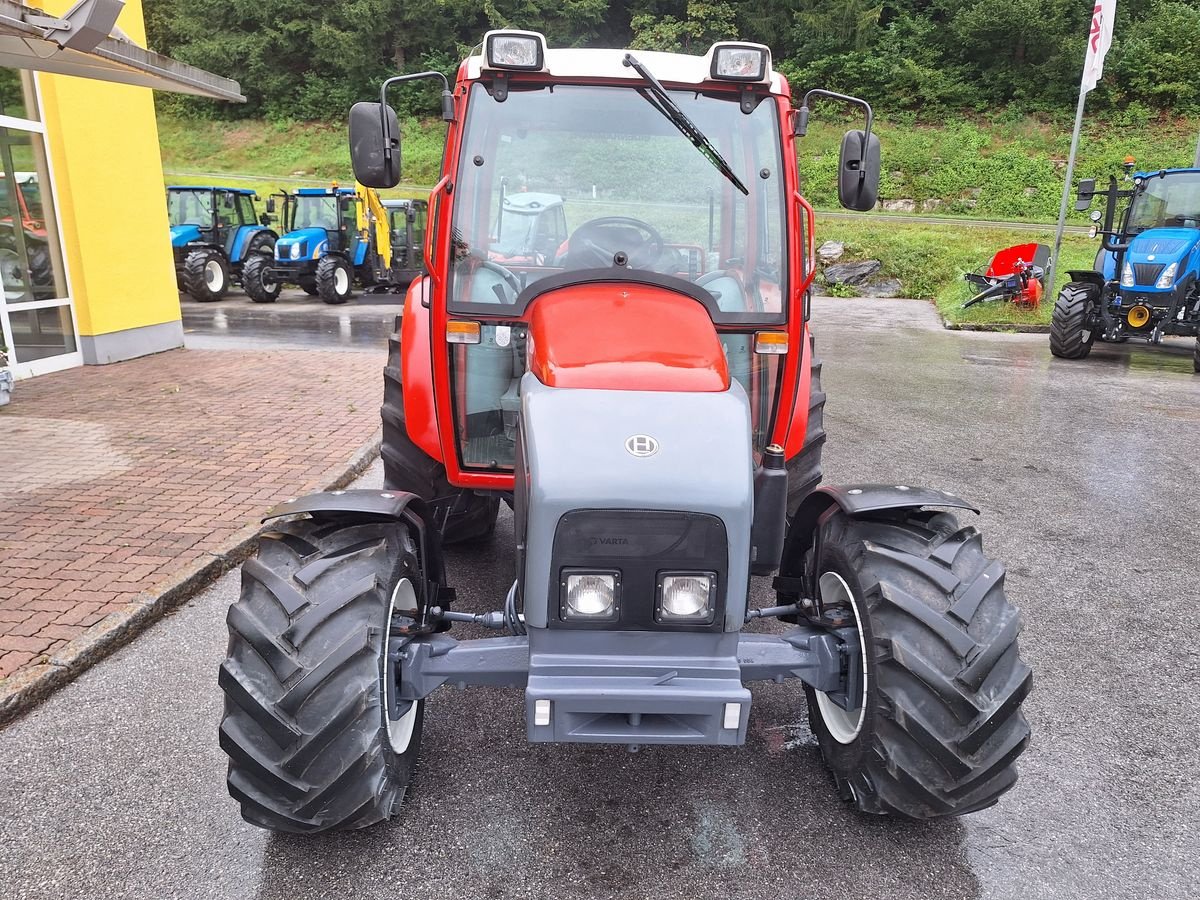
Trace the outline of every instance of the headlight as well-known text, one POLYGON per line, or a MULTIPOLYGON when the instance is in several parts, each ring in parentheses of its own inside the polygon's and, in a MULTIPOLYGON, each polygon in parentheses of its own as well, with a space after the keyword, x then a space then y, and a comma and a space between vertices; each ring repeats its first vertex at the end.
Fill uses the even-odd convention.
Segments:
POLYGON ((1122 287, 1132 287, 1135 285, 1133 269, 1130 263, 1127 260, 1124 264, 1121 276, 1120 283, 1122 287))
POLYGON ((770 73, 770 52, 764 45, 750 44, 717 43, 710 49, 711 59, 710 75, 716 79, 749 82, 766 81, 770 73))
POLYGON ((485 34, 485 57, 489 66, 495 68, 538 71, 544 67, 545 38, 539 33, 524 31, 503 32, 493 31, 485 34))
POLYGON ((297 260, 301 258, 303 251, 303 247, 301 242, 295 242, 291 244, 289 252, 289 258, 293 260, 297 260))
POLYGON ((1171 263, 1163 272, 1154 286, 1159 289, 1166 289, 1172 287, 1177 270, 1177 263, 1171 263))
POLYGON ((662 574, 659 585, 657 611, 659 622, 710 622, 714 611, 713 597, 716 579, 714 572, 686 572, 662 574))
POLYGON ((619 581, 619 572, 584 572, 565 570, 561 582, 561 595, 560 612, 564 619, 581 619, 601 621, 614 619, 618 610, 617 601, 619 581))

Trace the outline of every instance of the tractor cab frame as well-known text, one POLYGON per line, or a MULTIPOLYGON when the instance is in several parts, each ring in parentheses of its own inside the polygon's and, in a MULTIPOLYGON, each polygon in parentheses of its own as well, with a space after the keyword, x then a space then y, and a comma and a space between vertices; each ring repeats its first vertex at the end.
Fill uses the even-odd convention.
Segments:
POLYGON ((171 186, 166 189, 169 223, 178 287, 196 300, 204 302, 221 299, 232 281, 241 281, 244 263, 257 256, 270 257, 278 234, 270 228, 271 218, 266 213, 259 217, 256 206, 257 196, 253 190, 216 186, 171 186))
POLYGON ((1102 238, 1093 270, 1069 272, 1070 281, 1059 295, 1052 322, 1051 349, 1055 356, 1071 359, 1087 357, 1095 341, 1121 343, 1135 337, 1157 345, 1168 335, 1195 337, 1194 371, 1200 374, 1200 169, 1178 169, 1134 173, 1123 182, 1111 176, 1105 189, 1097 191, 1095 179, 1083 179, 1078 186, 1076 210, 1086 211, 1098 195, 1104 202, 1103 211, 1092 212, 1092 234, 1102 238))
POLYGON ((866 127, 846 134, 839 158, 839 197, 847 209, 870 210, 876 201, 881 156, 864 100, 811 90, 798 108, 764 45, 719 42, 704 56, 609 50, 552 50, 536 32, 492 32, 460 68, 453 88, 438 72, 387 79, 379 103, 358 103, 350 112, 351 156, 359 182, 392 188, 400 178, 400 123, 386 102, 389 87, 414 78, 440 78, 447 134, 442 177, 431 194, 425 274, 410 286, 384 373, 384 490, 333 491, 278 506, 229 616, 230 654, 220 673, 227 701, 221 743, 230 756, 229 788, 248 820, 268 828, 309 832, 362 827, 392 816, 412 778, 428 696, 445 684, 504 686, 523 691, 528 740, 617 744, 743 744, 748 733, 754 681, 793 682, 842 796, 866 812, 925 819, 983 809, 1010 787, 1029 731, 1019 711, 1030 677, 1015 648, 1019 619, 1003 594, 1003 566, 983 556, 979 533, 938 508, 973 508, 948 492, 894 484, 819 488, 824 396, 808 320, 814 270, 813 210, 800 194, 795 153, 815 97, 851 103, 866 112, 866 127), (515 578, 502 596, 458 598, 447 577, 442 545, 492 537, 501 499, 511 505, 515 578), (493 257, 508 180, 562 200, 571 230, 563 248, 493 257), (751 577, 774 575, 775 605, 751 607, 751 577), (459 624, 509 632, 502 637, 460 639, 449 632, 459 624), (743 629, 757 618, 790 623, 767 634, 743 629))

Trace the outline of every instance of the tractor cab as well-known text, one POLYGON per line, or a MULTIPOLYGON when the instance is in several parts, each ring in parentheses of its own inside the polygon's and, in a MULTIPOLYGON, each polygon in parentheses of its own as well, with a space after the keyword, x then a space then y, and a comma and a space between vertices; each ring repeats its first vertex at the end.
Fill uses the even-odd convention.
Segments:
POLYGON ((429 206, 425 200, 411 199, 392 199, 381 201, 386 216, 392 256, 390 280, 393 284, 407 286, 424 268, 423 254, 429 206))
POLYGON ((199 243, 218 246, 232 259, 238 256, 238 244, 262 227, 253 204, 257 198, 253 190, 213 187, 187 187, 173 186, 167 188, 168 211, 172 246, 178 250, 199 243))
POLYGON ((509 194, 505 192, 506 177, 502 176, 501 199, 495 216, 494 229, 490 234, 489 257, 494 261, 507 264, 532 264, 540 261, 553 260, 564 251, 568 233, 562 197, 556 194, 529 192, 509 194))
POLYGON ((1087 355, 1094 341, 1123 342, 1135 336, 1156 345, 1167 335, 1197 336, 1196 369, 1200 373, 1200 168, 1134 172, 1125 183, 1111 177, 1106 191, 1097 191, 1093 178, 1080 182, 1076 210, 1086 210, 1097 195, 1106 200, 1104 212, 1092 212, 1093 234, 1103 237, 1092 272, 1070 272, 1072 283, 1065 288, 1078 301, 1060 315, 1059 338, 1051 342, 1054 353, 1075 359, 1087 355))

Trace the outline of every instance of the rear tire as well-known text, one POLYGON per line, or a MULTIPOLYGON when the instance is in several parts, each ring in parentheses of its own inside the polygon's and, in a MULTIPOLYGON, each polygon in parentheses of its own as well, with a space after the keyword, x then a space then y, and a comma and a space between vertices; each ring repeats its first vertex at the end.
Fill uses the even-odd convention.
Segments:
POLYGON ((1050 349, 1054 356, 1066 359, 1082 359, 1089 355, 1096 337, 1095 310, 1100 291, 1093 285, 1085 283, 1067 283, 1059 294, 1052 315, 1050 334, 1050 349))
POLYGON ((381 457, 383 461, 385 489, 411 492, 418 495, 430 505, 434 519, 440 528, 443 545, 485 539, 494 532, 499 508, 499 496, 455 487, 449 484, 444 465, 429 456, 410 439, 406 427, 400 369, 400 317, 396 318, 396 332, 389 337, 389 353, 384 375, 384 402, 381 410, 382 434, 381 457))
POLYGON ((258 554, 243 565, 241 597, 228 611, 229 653, 218 674, 225 697, 219 744, 229 757, 228 788, 248 822, 271 830, 305 833, 365 828, 397 813, 413 775, 423 726, 423 701, 398 701, 403 715, 393 720, 387 714, 386 657, 391 611, 411 606, 413 596, 397 585, 418 584, 416 546, 406 526, 396 521, 357 522, 343 518, 299 520, 285 523, 261 537, 258 554))
POLYGON ((188 254, 184 262, 184 284, 186 292, 197 302, 212 302, 220 300, 227 292, 230 280, 229 266, 224 256, 216 250, 197 250, 188 254))
POLYGON ((808 419, 804 444, 800 452, 787 462, 788 484, 788 498, 787 509, 789 518, 793 515, 800 504, 819 484, 822 478, 821 459, 823 445, 827 439, 823 424, 823 412, 826 400, 821 383, 822 361, 815 355, 815 340, 810 336, 811 359, 810 398, 808 419))
POLYGON ((1031 733, 1020 707, 1032 684, 1032 673, 1019 657, 1020 616, 1004 595, 1004 566, 984 555, 978 530, 960 526, 951 514, 913 511, 864 519, 837 512, 820 527, 818 593, 824 604, 850 605, 866 650, 865 691, 849 712, 834 705, 829 697, 806 686, 810 724, 842 798, 862 812, 922 820, 961 815, 993 805, 1016 781, 1015 760, 1026 747, 1031 733))
POLYGON ((344 304, 353 294, 353 272, 346 259, 336 255, 328 255, 321 258, 317 264, 315 280, 317 292, 325 303, 335 305, 344 304))
POLYGON ((260 254, 251 254, 245 261, 242 271, 242 278, 243 288, 252 301, 259 303, 272 303, 276 301, 280 294, 282 286, 269 272, 273 258, 260 254))
POLYGON ((1200 335, 1198 335, 1194 346, 1193 359, 1194 372, 1200 375, 1200 335))

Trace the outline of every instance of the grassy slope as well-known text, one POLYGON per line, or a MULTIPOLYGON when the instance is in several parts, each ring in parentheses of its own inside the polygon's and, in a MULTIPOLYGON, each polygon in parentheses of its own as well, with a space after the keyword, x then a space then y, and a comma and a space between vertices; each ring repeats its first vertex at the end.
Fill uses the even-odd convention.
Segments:
MULTIPOLYGON (((877 126, 884 148, 883 198, 914 200, 920 213, 926 200, 937 201, 936 215, 1051 222, 1056 219, 1070 130, 1026 119, 999 120, 989 123, 958 122, 943 127, 881 121, 877 126)), ((243 178, 222 177, 221 181, 254 188, 263 196, 284 187, 351 181, 345 126, 322 123, 215 122, 160 115, 159 126, 164 167, 168 172, 235 173, 243 178)), ((819 224, 818 239, 845 241, 849 259, 878 258, 884 262, 884 274, 900 278, 908 296, 933 299, 951 321, 1042 322, 1049 318, 1050 302, 1035 313, 1022 313, 1008 304, 992 303, 964 311, 958 308, 969 295, 961 274, 984 267, 994 252, 1008 245, 1034 240, 1053 244, 1052 228, 1044 233, 826 219, 819 224)), ((1188 165, 1192 159, 1198 123, 1186 119, 1151 122, 1091 123, 1081 143, 1077 169, 1080 177, 1117 174, 1125 155, 1132 153, 1148 168, 1188 165)), ((838 146, 844 125, 814 122, 802 144, 801 173, 809 198, 819 210, 836 208, 835 182, 838 146)), ((444 125, 437 120, 404 122, 403 158, 406 186, 385 194, 421 197, 438 176, 444 125)), ((1084 237, 1068 236, 1060 268, 1090 268, 1096 244, 1084 237)), ((168 183, 204 183, 211 178, 167 175, 168 183)))

